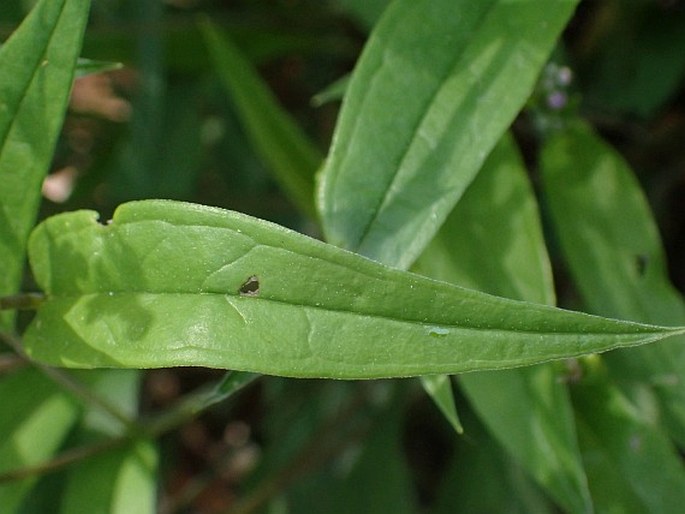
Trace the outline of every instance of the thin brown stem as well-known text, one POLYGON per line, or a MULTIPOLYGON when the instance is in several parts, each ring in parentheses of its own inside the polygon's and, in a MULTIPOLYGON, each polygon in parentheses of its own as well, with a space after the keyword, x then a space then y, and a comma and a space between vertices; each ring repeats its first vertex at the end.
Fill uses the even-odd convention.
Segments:
POLYGON ((89 445, 73 448, 62 453, 50 460, 37 465, 18 468, 3 472, 0 472, 0 483, 12 481, 20 480, 56 471, 69 465, 105 452, 122 445, 128 441, 129 437, 119 437, 117 438, 111 438, 89 445))
POLYGON ((8 351, 7 353, 0 355, 0 376, 13 372, 29 365, 26 361, 15 354, 8 351))
POLYGON ((23 293, 15 295, 0 297, 0 310, 36 310, 42 303, 45 299, 45 295, 41 293, 23 293))

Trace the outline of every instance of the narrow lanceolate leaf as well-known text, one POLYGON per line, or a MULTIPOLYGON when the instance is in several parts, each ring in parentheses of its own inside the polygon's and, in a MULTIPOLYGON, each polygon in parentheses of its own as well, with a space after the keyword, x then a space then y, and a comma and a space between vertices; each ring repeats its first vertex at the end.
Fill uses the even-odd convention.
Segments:
POLYGON ((318 200, 327 241, 400 268, 408 267, 428 243, 528 97, 538 73, 575 7, 577 0, 528 1, 486 0, 399 0, 390 5, 373 31, 352 77, 322 177, 318 200))
POLYGON ((617 321, 499 298, 395 270, 273 224, 229 211, 171 201, 145 201, 121 205, 108 225, 100 225, 94 212, 82 211, 55 216, 40 225, 31 236, 29 253, 34 275, 48 296, 25 335, 26 350, 37 359, 61 365, 143 367, 197 365, 300 377, 375 378, 504 368, 644 343, 685 332, 685 328, 668 328, 617 321))
MULTIPOLYGON (((430 276, 490 293, 541 303, 555 303, 550 263, 547 256, 536 202, 521 159, 512 137, 506 136, 495 148, 474 181, 416 264, 416 269, 430 276)), ((527 368, 467 374, 459 377, 459 383, 470 403, 491 434, 566 512, 591 512, 592 505, 575 433, 575 423, 569 398, 562 375, 564 367, 547 364, 527 368)))
POLYGON ((323 157, 297 124, 281 106, 253 67, 229 39, 222 34, 214 25, 207 21, 200 26, 213 62, 220 77, 233 102, 256 152, 272 171, 285 192, 295 205, 311 217, 315 217, 314 198, 314 174, 320 165, 323 157))
POLYGON ((123 63, 116 62, 95 60, 84 58, 78 58, 75 75, 78 78, 84 77, 93 74, 103 73, 109 71, 117 70, 123 67, 123 63))
POLYGON ((617 152, 599 138, 590 127, 576 120, 546 142, 542 154, 542 167, 545 189, 560 240, 574 276, 589 307, 604 315, 622 316, 658 323, 682 323, 685 319, 685 305, 682 298, 668 280, 665 258, 657 227, 646 199, 637 180, 627 164, 617 152))
MULTIPOLYGON (((75 63, 79 53, 90 2, 86 0, 46 0, 39 2, 17 31, 0 47, 0 168, 0 295, 15 293, 20 283, 25 254, 26 241, 36 218, 42 181, 47 171, 61 126, 74 74, 75 63)), ((0 316, 0 327, 10 328, 11 317, 0 316)))
MULTIPOLYGON (((669 281, 662 244, 648 204, 634 175, 624 160, 585 125, 577 122, 546 142, 541 159, 545 188, 557 233, 572 274, 589 309, 598 314, 652 323, 685 324, 685 303, 669 281)), ((653 387, 662 401, 665 419, 671 424, 672 436, 685 446, 685 347, 683 339, 675 339, 663 345, 612 355, 607 363, 611 370, 624 378, 631 377, 645 381, 653 387)))
POLYGON ((420 377, 423 388, 431 398, 440 411, 457 433, 463 434, 463 427, 461 423, 455 403, 451 377, 448 375, 440 374, 442 375, 425 375, 420 377))

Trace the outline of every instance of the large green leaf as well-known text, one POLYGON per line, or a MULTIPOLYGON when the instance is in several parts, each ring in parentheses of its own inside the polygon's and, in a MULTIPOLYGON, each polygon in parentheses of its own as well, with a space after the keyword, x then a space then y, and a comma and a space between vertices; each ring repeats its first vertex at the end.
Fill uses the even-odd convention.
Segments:
POLYGON ((390 5, 375 28, 355 70, 343 106, 322 176, 319 205, 327 241, 391 265, 407 268, 428 243, 528 97, 538 73, 575 6, 577 0, 529 1, 486 0, 475 2, 464 0, 399 0, 390 5))
MULTIPOLYGON (((541 158, 545 189, 558 236, 571 272, 586 304, 594 313, 652 323, 681 324, 685 322, 685 303, 670 283, 659 233, 646 200, 636 179, 622 158, 581 122, 574 122, 546 143, 541 158)), ((634 378, 650 383, 662 400, 666 418, 671 422, 673 434, 680 444, 685 446, 685 339, 680 338, 648 349, 638 349, 613 355, 606 361, 612 371, 623 378, 634 378)))
POLYGON ((170 201, 143 201, 120 205, 111 221, 101 226, 92 210, 67 213, 45 220, 31 235, 29 254, 36 280, 48 295, 25 335, 26 349, 34 358, 61 365, 147 367, 185 365, 202 365, 282 375, 351 378, 406 376, 511 367, 649 342, 684 332, 685 328, 665 328, 618 321, 490 296, 387 267, 264 221, 230 211, 170 201))
POLYGON ((268 165, 288 196, 301 211, 315 218, 314 202, 314 174, 320 165, 323 157, 286 111, 282 107, 249 62, 228 38, 223 35, 214 25, 207 21, 202 24, 202 32, 213 61, 225 87, 228 91, 253 145, 260 158, 268 165))
MULTIPOLYGON (((51 161, 53 151, 61 126, 73 79, 76 61, 79 53, 90 1, 86 0, 46 0, 39 2, 17 31, 0 47, 0 164, 0 291, 0 295, 14 293, 19 288, 25 256, 25 246, 30 230, 34 224, 40 198, 41 184, 51 161)), ((12 318, 7 313, 0 313, 0 328, 10 328, 12 318)))
MULTIPOLYGON (((464 196, 416 264, 417 270, 430 276, 494 294, 543 303, 554 304, 554 290, 535 198, 528 182, 525 169, 511 137, 507 136, 495 148, 464 196)), ((593 510, 574 430, 575 422, 560 367, 549 364, 522 369, 467 374, 460 377, 459 382, 465 394, 487 428, 504 448, 534 477, 556 501, 570 512, 587 512, 593 510)))

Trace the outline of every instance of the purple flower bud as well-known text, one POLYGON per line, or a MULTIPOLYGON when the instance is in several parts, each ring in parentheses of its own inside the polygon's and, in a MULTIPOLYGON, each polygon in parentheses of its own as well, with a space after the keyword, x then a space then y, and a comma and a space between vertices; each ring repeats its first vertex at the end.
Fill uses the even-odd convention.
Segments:
POLYGON ((566 93, 559 91, 553 91, 547 95, 547 103, 548 107, 554 110, 559 110, 566 106, 568 99, 566 93))

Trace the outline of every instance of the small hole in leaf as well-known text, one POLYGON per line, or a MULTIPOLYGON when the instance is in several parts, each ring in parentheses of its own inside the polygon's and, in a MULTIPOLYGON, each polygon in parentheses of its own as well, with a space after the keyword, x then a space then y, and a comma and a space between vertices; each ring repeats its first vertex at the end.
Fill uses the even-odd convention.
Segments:
POLYGON ((257 276, 253 275, 248 278, 241 286, 239 290, 240 295, 245 296, 256 296, 259 294, 260 286, 259 280, 257 276))
POLYGON ((646 272, 649 261, 648 255, 643 254, 638 254, 635 258, 635 265, 637 271, 640 276, 644 276, 646 272))

